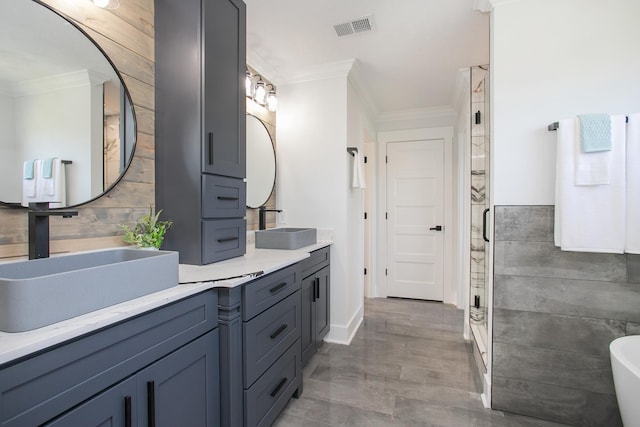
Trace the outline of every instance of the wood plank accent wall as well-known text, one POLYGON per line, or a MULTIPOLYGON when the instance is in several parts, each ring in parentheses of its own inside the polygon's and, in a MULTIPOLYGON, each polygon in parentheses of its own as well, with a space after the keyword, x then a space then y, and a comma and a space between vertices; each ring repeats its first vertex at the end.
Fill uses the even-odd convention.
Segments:
MULTIPOLYGON (((121 7, 115 10, 100 9, 87 0, 42 0, 48 5, 76 23, 94 39, 108 55, 122 76, 131 95, 137 120, 137 142, 134 158, 124 177, 114 189, 101 198, 78 208, 79 216, 66 219, 50 217, 51 253, 66 252, 117 246, 123 245, 117 225, 121 223, 132 222, 146 212, 154 200, 154 0, 121 0, 121 7)), ((0 213, 0 258, 27 256, 28 248, 27 211, 1 208, 0 213)))

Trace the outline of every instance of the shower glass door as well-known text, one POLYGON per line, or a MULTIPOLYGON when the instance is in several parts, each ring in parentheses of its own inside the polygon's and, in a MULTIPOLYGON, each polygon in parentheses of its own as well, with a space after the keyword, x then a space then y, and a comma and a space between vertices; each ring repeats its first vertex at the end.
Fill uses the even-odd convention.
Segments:
POLYGON ((489 66, 483 66, 471 67, 470 103, 471 113, 471 229, 470 297, 470 327, 486 368, 487 360, 487 316, 489 260, 488 227, 490 201, 489 196, 490 165, 489 90, 489 66))

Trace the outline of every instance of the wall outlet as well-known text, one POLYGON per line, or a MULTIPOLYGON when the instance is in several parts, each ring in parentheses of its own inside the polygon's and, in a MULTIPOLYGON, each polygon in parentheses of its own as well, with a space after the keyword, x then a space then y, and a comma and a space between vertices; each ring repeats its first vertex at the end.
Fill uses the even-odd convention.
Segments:
POLYGON ((279 224, 286 224, 287 220, 287 211, 283 209, 282 210, 282 211, 278 213, 278 217, 277 219, 279 224))

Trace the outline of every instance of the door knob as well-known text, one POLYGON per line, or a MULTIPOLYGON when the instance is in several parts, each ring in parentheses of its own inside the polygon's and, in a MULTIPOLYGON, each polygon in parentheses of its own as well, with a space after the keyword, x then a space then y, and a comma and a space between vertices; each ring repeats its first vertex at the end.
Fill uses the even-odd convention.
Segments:
POLYGON ((436 225, 438 226, 432 227, 429 229, 432 231, 442 231, 443 229, 444 228, 440 225, 436 225))

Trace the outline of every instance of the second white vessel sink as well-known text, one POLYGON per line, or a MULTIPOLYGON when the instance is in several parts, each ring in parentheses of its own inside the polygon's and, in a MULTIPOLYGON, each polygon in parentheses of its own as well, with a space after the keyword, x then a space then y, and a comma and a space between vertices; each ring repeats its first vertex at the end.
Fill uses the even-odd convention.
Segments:
POLYGON ((178 285, 178 252, 157 251, 127 248, 116 248, 107 250, 79 253, 39 259, 0 264, 0 332, 22 332, 38 328, 178 285))

